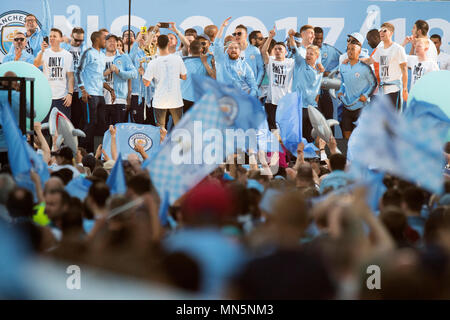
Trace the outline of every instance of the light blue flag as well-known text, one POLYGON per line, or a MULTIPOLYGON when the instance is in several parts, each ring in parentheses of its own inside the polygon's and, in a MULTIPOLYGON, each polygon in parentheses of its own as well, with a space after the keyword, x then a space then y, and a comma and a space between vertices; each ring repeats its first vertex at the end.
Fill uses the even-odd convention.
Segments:
POLYGON ((80 176, 71 180, 66 186, 65 189, 69 194, 70 196, 75 197, 81 200, 82 202, 86 198, 89 191, 90 186, 92 185, 92 181, 80 176))
POLYGON ((440 132, 442 144, 446 142, 450 136, 450 118, 446 115, 444 111, 436 105, 423 101, 419 101, 414 98, 410 102, 404 113, 405 118, 411 121, 418 119, 420 119, 422 124, 425 126, 423 130, 427 130, 432 127, 440 132))
POLYGON ((230 128, 241 129, 245 130, 252 129, 257 130, 259 126, 263 121, 267 121, 266 118, 265 112, 259 100, 254 97, 249 95, 243 91, 232 86, 221 83, 209 77, 196 75, 192 75, 192 79, 194 88, 194 95, 197 102, 206 92, 212 91, 218 99, 218 103, 220 107, 226 114, 227 126, 230 128))
POLYGON ((292 154, 296 155, 297 146, 302 140, 302 101, 301 94, 294 92, 284 96, 278 103, 276 114, 276 121, 280 130, 280 135, 284 145, 292 154))
POLYGON ((436 193, 441 193, 443 186, 443 179, 442 170, 444 159, 442 151, 443 146, 439 130, 430 127, 426 119, 418 118, 411 121, 406 119, 402 114, 395 112, 389 100, 384 96, 380 96, 367 107, 363 109, 356 128, 353 132, 349 141, 348 147, 351 160, 361 166, 392 174, 416 183, 429 190, 436 193))
POLYGON ((168 219, 169 199, 169 195, 168 191, 166 191, 161 199, 161 202, 159 210, 159 217, 161 225, 164 226, 168 223, 168 219))
MULTIPOLYGON (((160 146, 160 131, 159 127, 134 123, 119 123, 115 125, 116 129, 116 137, 117 153, 122 155, 122 159, 126 160, 129 154, 137 154, 134 150, 135 145, 139 144, 143 145, 145 151, 150 158, 157 154, 160 146)), ((111 136, 108 129, 104 135, 102 144, 104 149, 108 156, 112 159, 111 154, 111 136)), ((138 154, 141 159, 143 160, 141 156, 138 154)))
POLYGON ((4 137, 7 145, 9 163, 11 168, 12 174, 15 179, 20 175, 27 175, 29 180, 29 174, 32 167, 30 159, 22 133, 19 128, 9 105, 9 103, 1 101, 0 104, 0 109, 1 113, 0 118, 0 124, 2 125, 4 137))
POLYGON ((125 194, 127 190, 126 182, 125 177, 124 170, 122 162, 121 154, 119 154, 114 166, 106 182, 106 183, 110 188, 110 193, 113 194, 125 194))
POLYGON ((224 161, 223 146, 223 130, 227 127, 225 114, 220 110, 215 94, 211 92, 206 94, 182 117, 180 121, 164 140, 160 151, 149 164, 148 168, 153 183, 162 199, 167 191, 169 195, 169 203, 172 204, 186 192, 193 187, 224 161))

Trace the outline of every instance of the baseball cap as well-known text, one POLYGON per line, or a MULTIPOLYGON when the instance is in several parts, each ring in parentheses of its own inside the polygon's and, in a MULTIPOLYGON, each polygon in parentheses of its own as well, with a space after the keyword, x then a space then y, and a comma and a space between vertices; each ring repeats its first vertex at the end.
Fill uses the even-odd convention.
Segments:
POLYGON ((115 161, 113 160, 109 160, 107 161, 103 164, 103 168, 106 170, 110 170, 114 167, 115 163, 115 161))
POLYGON ((364 37, 359 33, 358 32, 354 32, 349 35, 346 36, 350 37, 350 36, 356 39, 361 45, 362 46, 364 41, 364 37))
POLYGON ((211 42, 211 41, 208 35, 204 34, 200 34, 202 35, 198 35, 197 38, 197 39, 202 38, 207 40, 211 42))

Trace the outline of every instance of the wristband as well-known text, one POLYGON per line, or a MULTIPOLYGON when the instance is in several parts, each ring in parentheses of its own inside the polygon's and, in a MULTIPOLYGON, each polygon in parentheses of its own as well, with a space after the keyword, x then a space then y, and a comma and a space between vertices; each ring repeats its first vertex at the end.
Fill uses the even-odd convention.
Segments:
POLYGON ((73 96, 73 92, 68 92, 68 95, 69 93, 72 97, 73 96))

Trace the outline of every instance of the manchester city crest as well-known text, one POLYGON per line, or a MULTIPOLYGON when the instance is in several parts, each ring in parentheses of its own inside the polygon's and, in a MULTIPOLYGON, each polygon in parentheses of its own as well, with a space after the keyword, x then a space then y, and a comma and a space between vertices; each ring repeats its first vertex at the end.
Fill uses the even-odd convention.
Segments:
POLYGON ((226 117, 226 121, 227 125, 233 125, 236 118, 238 114, 238 106, 236 102, 232 97, 228 96, 224 96, 218 100, 219 106, 221 110, 225 113, 226 117))
POLYGON ((152 147, 153 143, 152 139, 150 137, 143 133, 137 133, 132 135, 131 135, 128 140, 128 143, 130 147, 134 150, 134 149, 136 145, 140 145, 145 149, 143 150, 147 151, 152 147))
MULTIPOLYGON (((0 26, 1 42, 0 51, 6 55, 9 51, 13 43, 14 33, 17 31, 26 32, 25 23, 25 18, 29 12, 18 10, 11 10, 0 15, 0 26)), ((41 23, 37 20, 38 28, 41 28, 41 23)))

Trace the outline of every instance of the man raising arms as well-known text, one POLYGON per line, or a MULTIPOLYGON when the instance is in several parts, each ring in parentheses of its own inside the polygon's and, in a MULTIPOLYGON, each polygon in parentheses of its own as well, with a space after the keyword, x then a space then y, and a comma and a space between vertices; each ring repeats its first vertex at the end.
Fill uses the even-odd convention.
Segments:
POLYGON ((257 97, 258 93, 258 87, 252 70, 246 60, 240 59, 241 51, 239 42, 234 41, 230 42, 225 52, 222 40, 223 30, 228 24, 231 17, 228 17, 222 24, 214 42, 214 53, 216 68, 216 77, 217 81, 237 87, 253 96, 257 97))
POLYGON ((273 49, 275 57, 269 56, 268 48, 271 41, 276 36, 275 29, 270 30, 268 41, 265 42, 261 50, 264 62, 266 67, 269 83, 267 99, 265 104, 265 108, 267 115, 269 130, 276 129, 276 111, 279 100, 292 91, 293 73, 294 72, 295 60, 291 58, 286 58, 286 48, 284 42, 277 42, 273 49))
POLYGON ((149 62, 143 77, 144 86, 149 86, 152 80, 155 79, 155 93, 153 99, 153 107, 155 111, 157 126, 164 128, 166 124, 166 114, 168 110, 173 118, 174 125, 176 125, 182 116, 183 107, 183 103, 180 85, 180 79, 186 80, 186 68, 180 56, 172 54, 171 55, 168 48, 169 42, 169 38, 165 35, 160 35, 157 40, 159 54, 158 58, 149 62))

